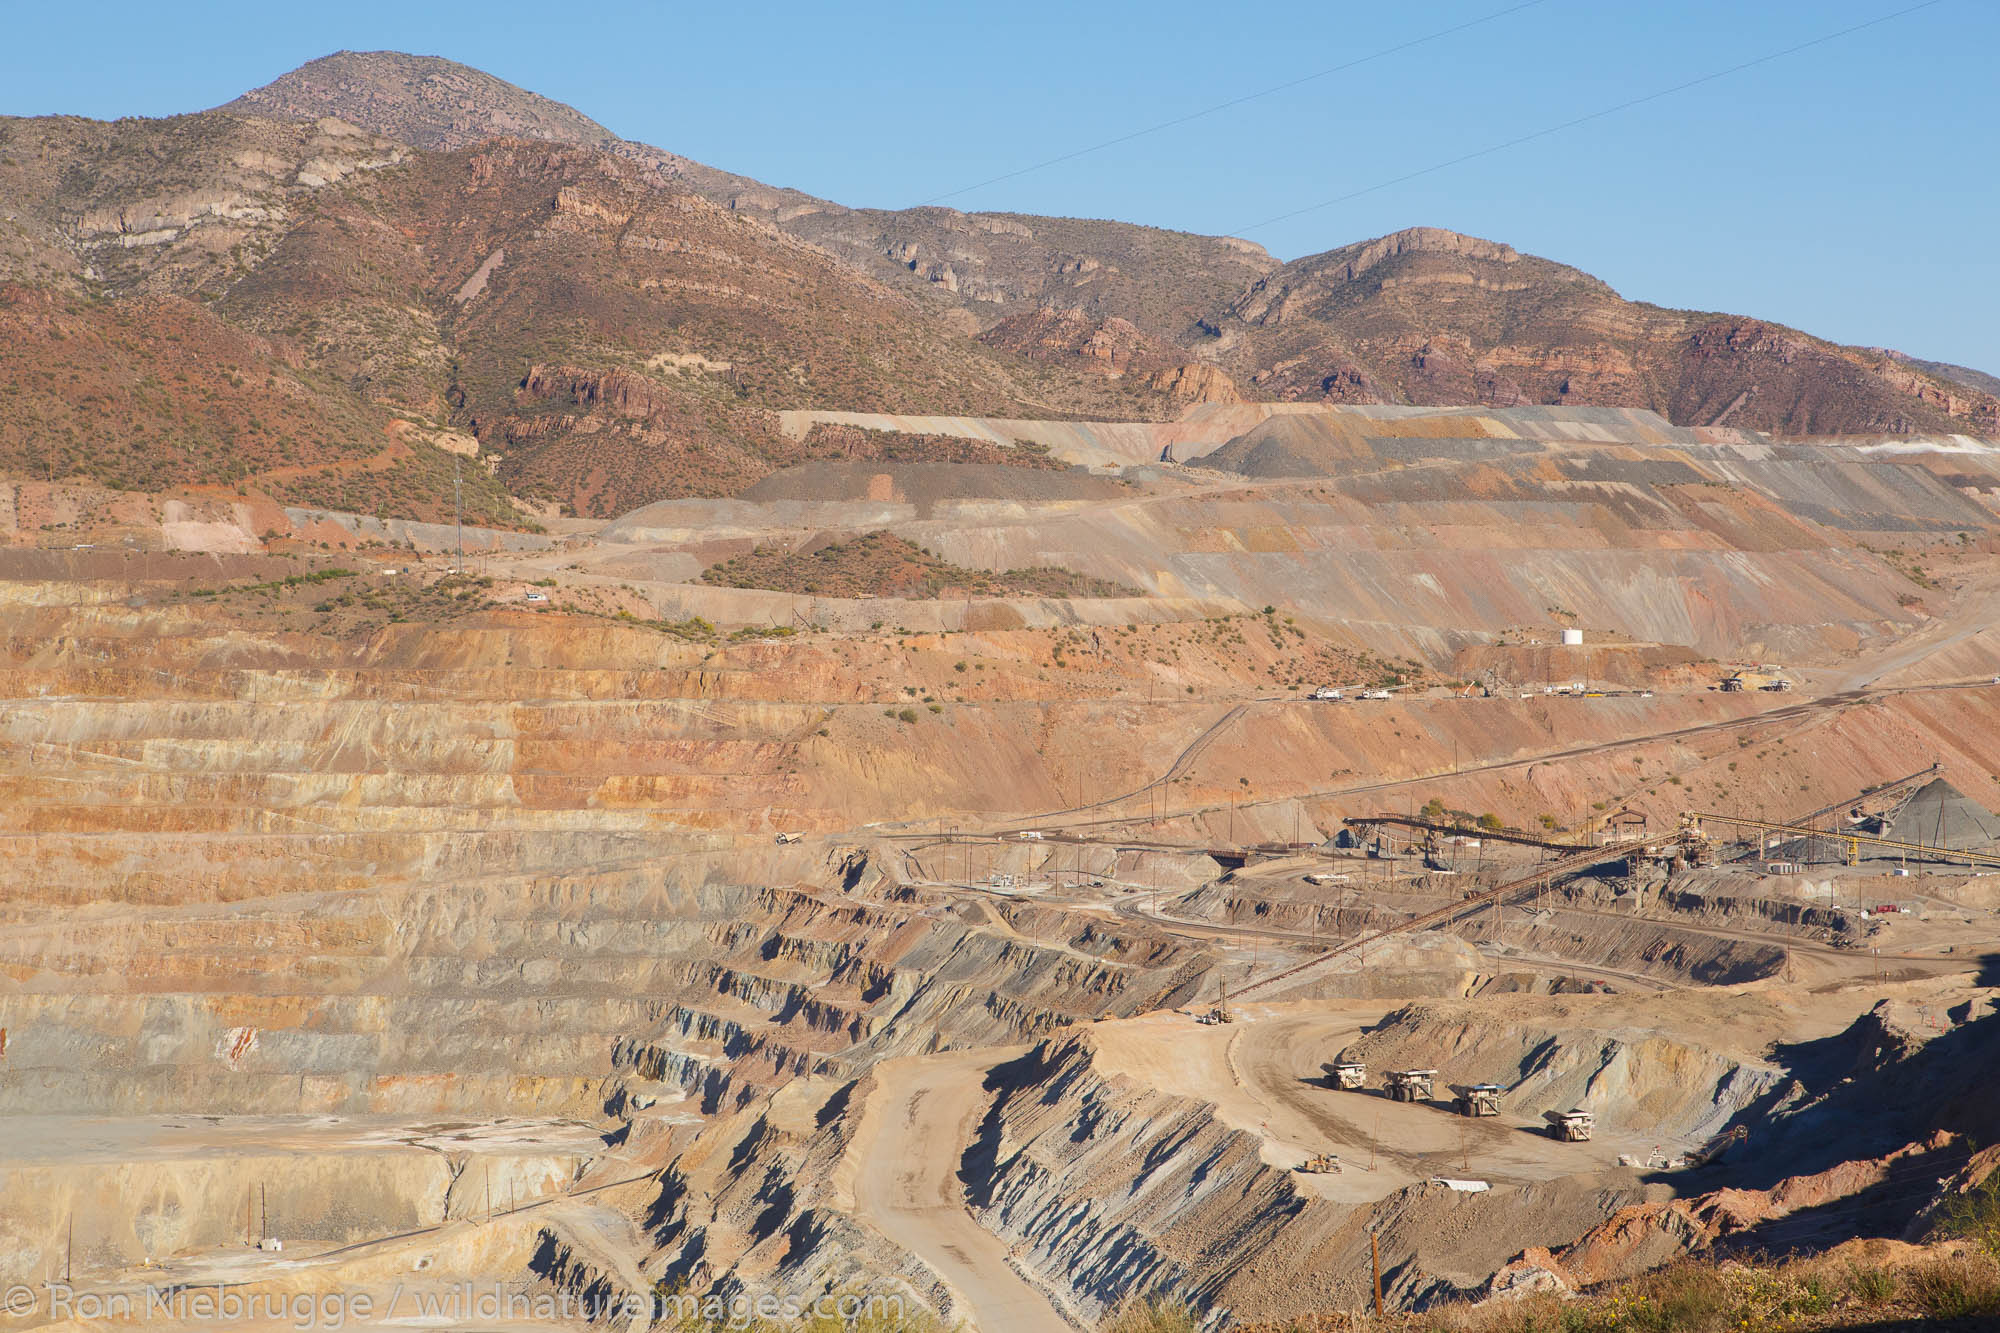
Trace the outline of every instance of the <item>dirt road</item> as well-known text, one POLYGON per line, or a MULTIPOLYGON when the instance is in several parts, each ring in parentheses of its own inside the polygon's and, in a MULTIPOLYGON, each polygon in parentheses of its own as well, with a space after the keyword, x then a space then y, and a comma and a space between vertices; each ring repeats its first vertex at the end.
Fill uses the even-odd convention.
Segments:
MULTIPOLYGON (((1606 1130, 1588 1144, 1559 1143, 1547 1137, 1538 1111, 1507 1107, 1498 1118, 1467 1119, 1430 1104, 1398 1103, 1377 1092, 1336 1092, 1324 1086, 1321 1066, 1361 1033, 1364 1023, 1351 1014, 1300 1014, 1241 1024, 1231 1039, 1229 1066, 1248 1093, 1280 1115, 1307 1125, 1355 1171, 1365 1172, 1376 1197, 1432 1175, 1471 1176, 1498 1184, 1522 1184, 1615 1166, 1619 1152, 1645 1153, 1651 1141, 1606 1130)), ((1452 1095, 1440 1086, 1440 1098, 1452 1095)))
MULTIPOLYGON (((1627 749, 1791 722, 1799 722, 1892 696, 1994 688, 1990 679, 1983 678, 1891 686, 1865 685, 1757 712, 1620 738, 1462 765, 1454 769, 1380 781, 1319 788, 1243 801, 1214 801, 1173 807, 1158 813, 1155 818, 1180 819, 1233 809, 1244 810, 1298 802, 1328 800, 1428 786, 1453 778, 1510 771, 1548 763, 1599 756, 1627 749)), ((1164 776, 1119 797, 1044 813, 1025 820, 1011 821, 993 833, 1001 837, 1027 829, 1072 834, 1083 830, 1134 823, 1135 816, 1129 814, 1083 819, 1076 816, 1103 809, 1153 789, 1166 780, 1164 776)), ((1200 732, 1169 769, 1169 775, 1181 772, 1219 733, 1240 720, 1248 707, 1248 703, 1232 710, 1200 732)), ((1325 707, 1305 700, 1264 698, 1250 702, 1325 707)))
POLYGON ((928 1265, 960 1297, 961 1313, 979 1333, 1074 1333, 1074 1328, 1043 1291, 1026 1280, 1009 1264, 1007 1246, 972 1220, 956 1172, 990 1100, 982 1085, 987 1071, 1020 1051, 980 1049, 939 1056, 893 1060, 877 1066, 878 1087, 869 1099, 856 1145, 855 1203, 862 1220, 928 1265))

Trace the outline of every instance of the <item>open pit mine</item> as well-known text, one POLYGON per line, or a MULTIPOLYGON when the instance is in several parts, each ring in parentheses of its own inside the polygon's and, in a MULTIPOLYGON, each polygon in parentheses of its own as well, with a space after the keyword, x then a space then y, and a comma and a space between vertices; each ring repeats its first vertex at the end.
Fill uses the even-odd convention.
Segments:
POLYGON ((744 492, 514 530, 17 478, 0 483, 0 960, 0 1268, 25 1327, 202 1327, 212 1298, 242 1326, 285 1327, 302 1299, 359 1327, 675 1327, 721 1310, 1004 1333, 1170 1318, 1211 1329, 1564 1298, 1693 1257, 1910 1254, 1993 1167, 2000 1035, 2000 445, 1962 436, 1783 439, 1614 408, 1436 409, 1235 404, 1148 424, 793 413, 783 423, 1035 446, 1046 467, 825 459, 777 471, 744 492))

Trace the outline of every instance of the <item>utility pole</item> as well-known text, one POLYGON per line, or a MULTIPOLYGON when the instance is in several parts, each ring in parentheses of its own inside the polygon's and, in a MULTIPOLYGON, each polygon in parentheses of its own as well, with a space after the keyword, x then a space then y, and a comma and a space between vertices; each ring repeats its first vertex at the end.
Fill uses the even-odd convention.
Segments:
POLYGON ((464 562, 462 532, 462 480, 461 476, 462 464, 461 456, 454 452, 454 509, 456 562, 461 573, 464 569, 464 562))
POLYGON ((1374 1310, 1377 1320, 1383 1317, 1383 1299, 1379 1253, 1379 1239, 1377 1233, 1371 1229, 1370 1233, 1371 1251, 1371 1265, 1374 1289, 1374 1310))

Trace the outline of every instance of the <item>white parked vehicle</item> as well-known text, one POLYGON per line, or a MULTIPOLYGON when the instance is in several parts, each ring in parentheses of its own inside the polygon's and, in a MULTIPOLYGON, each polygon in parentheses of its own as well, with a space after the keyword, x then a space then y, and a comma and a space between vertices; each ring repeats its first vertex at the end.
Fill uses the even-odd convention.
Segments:
POLYGON ((1321 687, 1313 691, 1310 697, 1314 700, 1327 701, 1339 701, 1343 699, 1343 693, 1341 689, 1330 687, 1321 687))
POLYGON ((545 593, 532 591, 525 594, 524 600, 533 603, 544 603, 548 601, 548 597, 545 593))

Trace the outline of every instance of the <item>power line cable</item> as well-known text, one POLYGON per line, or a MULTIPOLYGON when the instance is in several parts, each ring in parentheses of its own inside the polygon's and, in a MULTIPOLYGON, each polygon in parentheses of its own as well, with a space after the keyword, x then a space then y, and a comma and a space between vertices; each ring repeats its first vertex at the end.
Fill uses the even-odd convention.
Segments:
POLYGON ((1047 159, 919 202, 914 207, 928 206, 1116 146, 1239 106, 1248 102, 1280 93, 1538 6, 1548 0, 1525 0, 1505 8, 1382 49, 1329 68, 1261 89, 1165 121, 1047 159))
POLYGON ((1240 235, 1336 205, 1571 129, 1577 126, 1646 104, 1907 16, 1940 4, 1945 0, 1924 0, 1918 3, 1674 85, 1664 88, 1495 144, 1385 180, 1330 199, 1295 209, 1222 234, 1240 235))

